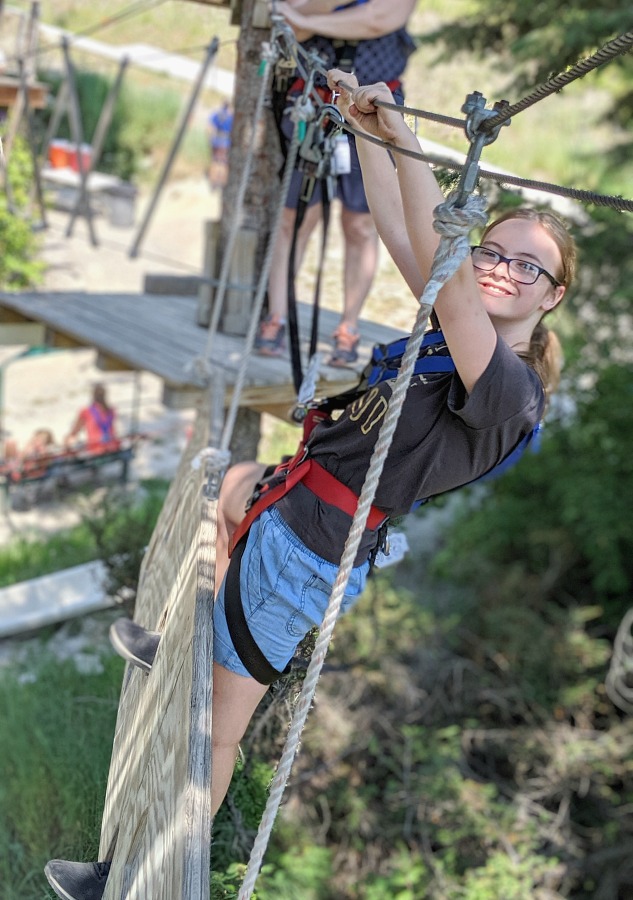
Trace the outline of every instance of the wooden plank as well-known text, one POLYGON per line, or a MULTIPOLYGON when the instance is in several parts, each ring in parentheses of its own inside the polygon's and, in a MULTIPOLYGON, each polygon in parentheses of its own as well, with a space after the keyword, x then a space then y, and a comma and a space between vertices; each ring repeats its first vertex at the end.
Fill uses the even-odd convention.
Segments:
MULTIPOLYGON (((104 811, 99 858, 113 860, 103 900, 152 898, 158 900, 209 900, 210 815, 210 780, 209 757, 210 726, 201 728, 197 710, 201 698, 210 700, 211 674, 210 639, 201 646, 195 635, 208 621, 211 604, 208 585, 201 591, 199 558, 202 540, 204 470, 191 466, 195 455, 207 442, 208 426, 199 414, 194 435, 188 445, 158 521, 142 566, 135 616, 139 623, 162 632, 161 644, 149 676, 130 666, 126 671, 119 708, 104 811)), ((215 558, 205 564, 214 568, 215 558)))
POLYGON ((105 586, 108 571, 101 561, 94 561, 0 589, 0 638, 13 636, 51 624, 114 606, 117 600, 106 595, 105 586))
MULTIPOLYGON (((0 295, 0 318, 18 317, 23 321, 40 322, 49 327, 57 345, 64 339, 66 346, 91 346, 120 365, 151 372, 165 381, 166 392, 190 405, 195 402, 205 383, 193 363, 208 356, 208 331, 196 324, 197 298, 190 296, 184 297, 150 294, 64 293, 24 293, 0 295)), ((249 358, 245 381, 243 405, 260 408, 294 402, 295 395, 288 358, 265 358, 254 354, 249 358)), ((221 366, 229 388, 235 384, 244 356, 244 338, 218 333, 212 340, 210 364, 221 366)), ((403 332, 383 324, 362 320, 360 324, 361 344, 357 372, 367 363, 372 344, 401 337, 403 332)), ((320 374, 319 390, 325 395, 336 392, 355 379, 352 370, 324 366, 320 374)), ((328 354, 331 348, 330 337, 339 319, 337 312, 323 309, 319 321, 319 349, 328 354)), ((302 335, 309 335, 312 308, 299 303, 299 320, 302 335)))
POLYGON ((21 323, 5 324, 0 324, 0 345, 4 346, 8 346, 25 344, 29 346, 39 346, 45 343, 45 328, 43 324, 34 322, 25 321, 21 323))

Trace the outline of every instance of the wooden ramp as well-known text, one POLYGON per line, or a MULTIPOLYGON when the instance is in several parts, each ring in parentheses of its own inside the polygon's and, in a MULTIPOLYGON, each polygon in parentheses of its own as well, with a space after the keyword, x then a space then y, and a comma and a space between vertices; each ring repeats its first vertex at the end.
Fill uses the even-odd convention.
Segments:
POLYGON ((141 569, 134 621, 163 635, 152 670, 148 675, 130 665, 126 668, 117 719, 102 826, 99 860, 113 860, 103 900, 208 900, 210 859, 210 763, 212 670, 212 629, 213 577, 215 566, 215 502, 204 498, 205 466, 191 466, 199 450, 207 445, 208 424, 199 413, 196 430, 169 491, 141 569))
MULTIPOLYGON (((194 364, 196 358, 205 358, 209 330, 196 324, 197 297, 153 294, 21 292, 0 294, 0 344, 26 344, 66 347, 88 346, 97 348, 100 365, 106 368, 146 370, 160 377, 164 382, 163 400, 170 407, 194 406, 200 401, 203 386, 194 364)), ((273 359, 252 355, 249 361, 245 385, 240 395, 240 406, 285 417, 295 400, 289 358, 273 359)), ((244 354, 244 338, 218 332, 213 341, 212 361, 223 371, 229 400, 244 354)), ((405 333, 386 324, 361 320, 361 350, 357 369, 362 369, 374 343, 392 341, 405 333)), ((354 383, 357 378, 352 370, 323 366, 318 387, 320 394, 332 394, 354 383)), ((330 337, 340 317, 331 310, 321 310, 319 320, 319 347, 326 359, 331 349, 330 337)), ((310 334, 311 306, 300 304, 298 309, 301 334, 310 334)))

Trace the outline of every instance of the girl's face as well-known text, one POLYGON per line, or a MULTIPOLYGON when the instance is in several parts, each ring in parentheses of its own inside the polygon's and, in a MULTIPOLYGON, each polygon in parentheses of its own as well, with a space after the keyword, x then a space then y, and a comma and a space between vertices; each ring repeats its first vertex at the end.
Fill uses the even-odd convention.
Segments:
MULTIPOLYGON (((561 285, 555 287, 546 274, 540 274, 532 284, 521 283, 511 276, 507 263, 500 261, 494 269, 487 271, 474 267, 473 269, 486 310, 493 320, 531 323, 532 329, 546 312, 554 308, 560 301, 566 289, 561 285)), ((557 281, 563 261, 558 247, 551 235, 538 223, 523 219, 508 219, 493 227, 482 242, 483 246, 509 259, 526 261, 544 269, 557 281)))

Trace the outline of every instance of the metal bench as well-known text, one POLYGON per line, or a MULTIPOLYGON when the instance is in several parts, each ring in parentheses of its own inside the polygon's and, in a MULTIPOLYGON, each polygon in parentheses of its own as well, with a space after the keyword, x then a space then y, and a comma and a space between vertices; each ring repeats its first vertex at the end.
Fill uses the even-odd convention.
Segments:
POLYGON ((96 475, 96 470, 111 463, 121 462, 120 479, 122 483, 127 483, 130 463, 134 455, 137 437, 130 437, 116 443, 112 442, 103 450, 89 448, 85 446, 48 454, 43 454, 22 460, 0 462, 0 507, 4 512, 9 508, 11 492, 16 489, 28 485, 64 479, 78 470, 92 470, 96 475))

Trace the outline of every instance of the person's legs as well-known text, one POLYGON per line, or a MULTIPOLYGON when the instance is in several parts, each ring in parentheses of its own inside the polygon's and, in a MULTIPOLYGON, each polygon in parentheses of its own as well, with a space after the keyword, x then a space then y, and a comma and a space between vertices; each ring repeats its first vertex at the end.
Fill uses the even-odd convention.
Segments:
MULTIPOLYGON (((215 584, 216 595, 222 583, 229 562, 228 549, 233 534, 245 514, 246 505, 253 493, 257 482, 262 479, 266 466, 253 461, 246 461, 229 468, 223 480, 218 501, 217 520, 215 584)), ((161 639, 161 634, 145 628, 128 618, 123 617, 112 624, 110 630, 110 640, 117 653, 128 662, 147 672, 151 671, 161 639)))
MULTIPOLYGON (((268 315, 262 320, 255 344, 256 351, 262 355, 273 356, 281 356, 285 350, 285 328, 288 305, 288 274, 291 248, 294 234, 298 204, 304 175, 295 169, 292 177, 285 206, 282 212, 279 227, 273 248, 268 287, 268 315)), ((297 237, 295 252, 295 272, 299 271, 311 234, 321 218, 320 192, 316 189, 310 205, 305 209, 303 219, 297 237)))
MULTIPOLYGON (((213 669, 213 724, 212 749, 211 817, 214 817, 224 799, 230 783, 239 749, 239 744, 255 710, 269 687, 249 678, 232 672, 215 663, 213 669)), ((110 868, 110 862, 79 862, 55 859, 48 862, 44 871, 50 885, 61 900, 101 900, 105 890, 110 868)))
POLYGON ((251 678, 234 673, 214 662, 213 673, 213 713, 211 813, 214 817, 226 794, 230 783, 239 749, 239 743, 243 736, 255 710, 268 689, 268 685, 263 685, 251 678))
MULTIPOLYGON (((287 284, 290 253, 296 218, 296 210, 284 206, 276 240, 274 244, 268 288, 268 314, 285 320, 287 313, 287 284)), ((309 239, 321 216, 321 205, 314 205, 306 209, 303 221, 298 233, 295 260, 295 271, 299 270, 309 239)))
POLYGON ((378 263, 379 239, 367 202, 362 179, 362 173, 354 139, 350 139, 350 173, 340 176, 338 183, 338 194, 342 203, 341 222, 345 246, 343 282, 343 310, 339 324, 333 335, 335 349, 328 363, 337 366, 344 366, 355 362, 358 356, 357 348, 359 341, 358 322, 362 308, 373 283, 378 263))
POLYGON ((345 244, 344 275, 344 306, 340 323, 351 329, 356 331, 361 310, 373 283, 378 263, 379 238, 371 214, 353 211, 343 207, 341 215, 341 221, 345 244))

